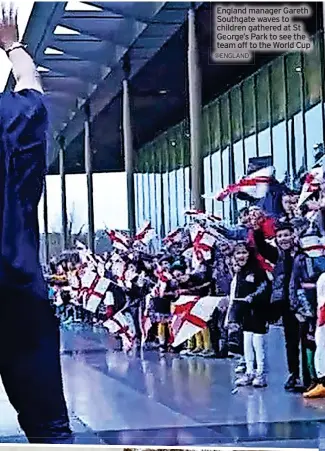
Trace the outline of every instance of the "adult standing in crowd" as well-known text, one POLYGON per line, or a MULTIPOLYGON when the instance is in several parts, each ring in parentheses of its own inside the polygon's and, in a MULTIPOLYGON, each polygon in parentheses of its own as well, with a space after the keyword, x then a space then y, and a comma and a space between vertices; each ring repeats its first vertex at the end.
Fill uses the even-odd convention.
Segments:
POLYGON ((47 133, 47 113, 43 101, 43 93, 40 79, 32 59, 19 41, 16 15, 11 6, 8 12, 2 7, 0 18, 0 47, 7 55, 13 66, 13 73, 16 83, 15 92, 6 92, 0 96, 0 127, 1 133, 0 156, 0 287, 2 295, 0 321, 0 372, 3 384, 10 401, 18 413, 18 420, 30 443, 42 443, 61 444, 72 443, 73 439, 63 392, 60 361, 59 331, 57 322, 48 299, 48 293, 39 260, 39 244, 38 205, 41 197, 46 167, 47 133))

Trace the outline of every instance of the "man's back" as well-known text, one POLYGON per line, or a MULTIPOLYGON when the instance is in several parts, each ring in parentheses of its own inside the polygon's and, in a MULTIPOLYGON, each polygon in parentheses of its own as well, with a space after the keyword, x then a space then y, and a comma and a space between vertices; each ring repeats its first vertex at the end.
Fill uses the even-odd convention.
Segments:
POLYGON ((41 197, 45 173, 46 147, 47 114, 42 99, 42 94, 36 91, 26 89, 17 93, 5 93, 0 96, 0 127, 1 133, 0 152, 0 284, 9 295, 14 290, 19 295, 30 295, 45 299, 47 294, 39 259, 38 203, 41 197))

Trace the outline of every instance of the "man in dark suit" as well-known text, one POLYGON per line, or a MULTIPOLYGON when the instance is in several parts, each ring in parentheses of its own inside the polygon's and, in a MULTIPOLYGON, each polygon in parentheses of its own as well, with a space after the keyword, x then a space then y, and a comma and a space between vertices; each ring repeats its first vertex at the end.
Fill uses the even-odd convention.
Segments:
POLYGON ((69 424, 67 409, 63 391, 60 361, 59 329, 48 299, 48 292, 39 260, 38 204, 41 197, 46 167, 47 127, 47 112, 43 102, 43 93, 40 79, 32 59, 18 39, 17 18, 12 9, 5 11, 3 7, 0 11, 0 47, 7 55, 12 64, 16 86, 14 92, 6 92, 0 95, 0 373, 4 387, 11 403, 18 413, 18 420, 30 443, 72 443, 73 439, 69 424))

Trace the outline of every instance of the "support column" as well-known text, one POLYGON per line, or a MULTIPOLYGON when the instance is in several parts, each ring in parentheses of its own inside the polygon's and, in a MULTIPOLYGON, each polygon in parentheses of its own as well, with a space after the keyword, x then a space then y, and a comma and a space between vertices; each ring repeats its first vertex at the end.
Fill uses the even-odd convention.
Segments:
POLYGON ((124 76, 123 85, 123 122, 122 126, 125 167, 127 186, 128 219, 128 227, 131 238, 136 232, 135 196, 134 181, 134 159, 133 138, 131 121, 130 100, 129 82, 130 66, 130 62, 128 57, 125 57, 123 63, 124 76))
POLYGON ((88 102, 85 106, 84 139, 85 139, 84 145, 85 155, 85 169, 87 180, 87 189, 88 211, 88 247, 91 252, 94 252, 94 216, 93 193, 93 185, 92 160, 91 141, 90 118, 90 106, 88 102))
POLYGON ((202 118, 202 98, 201 77, 199 61, 199 52, 196 34, 196 16, 193 4, 188 13, 188 69, 189 91, 189 106, 190 128, 191 176, 191 199, 192 207, 199 210, 204 210, 204 200, 201 195, 204 194, 204 173, 201 140, 202 118))
POLYGON ((59 167, 60 171, 61 189, 61 205, 62 227, 62 251, 66 251, 70 243, 68 243, 68 225, 67 212, 66 189, 66 185, 65 162, 65 140, 62 136, 59 141, 59 167))
POLYGON ((48 205, 47 188, 46 177, 44 178, 43 197, 43 211, 44 225, 45 245, 45 254, 46 264, 49 265, 50 259, 50 250, 49 241, 48 220, 48 205))

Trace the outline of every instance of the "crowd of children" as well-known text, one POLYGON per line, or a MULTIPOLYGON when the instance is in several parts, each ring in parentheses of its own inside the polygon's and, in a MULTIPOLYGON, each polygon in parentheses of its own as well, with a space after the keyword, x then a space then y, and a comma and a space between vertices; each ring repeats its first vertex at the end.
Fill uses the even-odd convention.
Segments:
MULTIPOLYGON (((245 183, 239 184, 228 192, 247 200, 247 206, 239 211, 237 227, 227 228, 213 216, 199 212, 190 212, 192 220, 190 224, 167 235, 162 250, 155 254, 148 253, 142 239, 146 235, 142 231, 138 238, 131 240, 122 234, 110 233, 114 248, 113 253, 91 257, 96 263, 87 262, 96 266, 100 276, 110 281, 108 291, 114 302, 102 302, 92 311, 87 310, 78 296, 74 296, 72 278, 86 267, 79 249, 71 252, 52 265, 49 277, 50 295, 63 322, 88 322, 99 326, 119 311, 127 312, 133 317, 135 332, 134 346, 156 346, 160 353, 173 352, 183 357, 224 358, 238 356, 236 386, 266 387, 267 383, 266 338, 270 325, 279 324, 283 327, 289 376, 284 385, 285 390, 302 392, 306 398, 325 397, 325 374, 321 374, 325 358, 325 350, 321 346, 325 321, 323 284, 325 268, 325 185, 322 166, 318 164, 310 173, 304 175, 300 188, 291 188, 271 177, 268 181, 268 190, 262 198, 252 198, 240 189, 245 183), (199 299, 215 297, 216 303, 207 321, 197 319, 197 329, 177 346, 172 346, 175 330, 171 325, 177 318, 181 320, 188 314, 187 305, 177 303, 181 297, 192 297, 194 304, 199 299)), ((259 184, 259 177, 255 177, 255 183, 259 184)))

